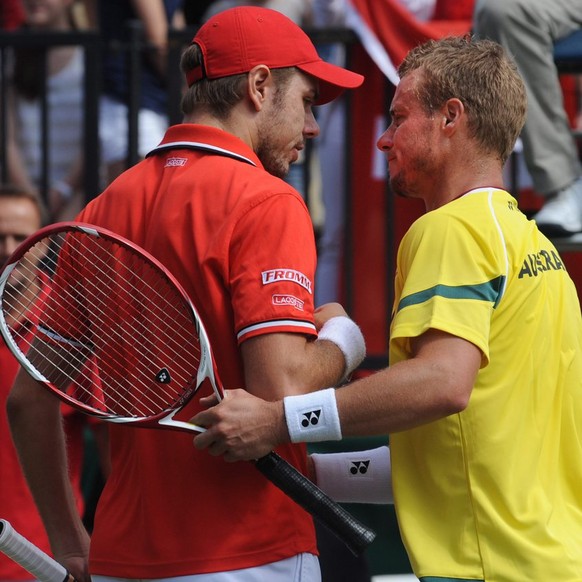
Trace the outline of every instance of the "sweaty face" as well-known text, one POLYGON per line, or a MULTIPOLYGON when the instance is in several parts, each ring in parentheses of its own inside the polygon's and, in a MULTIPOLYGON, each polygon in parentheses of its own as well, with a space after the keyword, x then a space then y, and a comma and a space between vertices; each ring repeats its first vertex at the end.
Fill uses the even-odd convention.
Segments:
POLYGON ((15 198, 7 197, 5 198, 0 198, 0 268, 4 265, 12 253, 23 240, 40 228, 41 222, 38 210, 34 203, 30 200, 23 198, 15 198))
POLYGON ((378 141, 377 145, 386 155, 389 167, 390 183, 393 191, 399 195, 412 198, 424 198, 431 183, 438 179, 440 167, 438 160, 439 151, 438 140, 438 131, 439 117, 431 116, 424 110, 418 98, 416 89, 421 72, 415 71, 403 77, 396 90, 391 107, 391 124, 378 141))
POLYGON ((298 160, 300 150, 305 147, 305 139, 317 136, 320 130, 313 115, 312 107, 316 94, 316 81, 307 76, 298 72, 291 77, 286 84, 278 88, 276 93, 266 105, 265 113, 258 127, 258 141, 256 149, 257 155, 268 172, 278 177, 282 178, 286 176, 292 163, 298 160))

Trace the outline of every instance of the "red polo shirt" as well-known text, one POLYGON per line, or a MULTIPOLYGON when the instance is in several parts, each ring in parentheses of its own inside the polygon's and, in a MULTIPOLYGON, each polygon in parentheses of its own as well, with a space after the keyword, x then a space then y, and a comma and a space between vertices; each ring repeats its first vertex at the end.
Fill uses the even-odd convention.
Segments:
MULTIPOLYGON (((244 387, 244 377, 238 344, 261 333, 286 332, 316 336, 313 315, 313 281, 316 263, 315 241, 309 212, 300 196, 287 183, 267 173, 252 150, 239 139, 216 128, 186 124, 170 128, 160 146, 145 160, 125 173, 83 211, 78 220, 103 226, 126 237, 150 252, 174 274, 196 305, 208 331, 220 375, 226 388, 244 387)), ((157 430, 141 430, 114 425, 111 432, 112 471, 97 510, 91 550, 91 571, 95 574, 133 578, 158 578, 252 567, 304 552, 317 553, 312 518, 268 481, 249 463, 230 464, 195 449, 189 434, 157 430)), ((305 471, 305 447, 290 444, 277 451, 301 470, 305 471)), ((198 406, 192 401, 180 418, 189 419, 198 406)))

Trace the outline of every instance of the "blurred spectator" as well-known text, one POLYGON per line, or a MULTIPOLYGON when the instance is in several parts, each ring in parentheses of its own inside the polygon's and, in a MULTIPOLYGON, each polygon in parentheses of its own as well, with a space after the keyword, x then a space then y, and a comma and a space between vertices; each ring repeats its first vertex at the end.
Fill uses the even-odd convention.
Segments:
POLYGON ((528 116, 522 135, 525 162, 532 179, 535 191, 546 198, 544 206, 534 217, 540 229, 549 236, 566 236, 582 232, 582 168, 567 114, 564 107, 562 90, 553 57, 554 43, 582 26, 582 12, 580 0, 477 0, 474 17, 474 30, 479 36, 493 39, 503 45, 514 58, 527 87, 528 99, 528 116))
MULTIPOLYGON (((83 159, 80 153, 82 144, 84 57, 82 47, 65 45, 52 47, 46 52, 42 47, 15 48, 8 94, 8 133, 7 150, 8 180, 24 189, 37 192, 48 199, 49 211, 52 219, 66 219, 76 215, 83 201, 79 191, 82 184, 83 159), (42 102, 45 91, 45 70, 46 80, 48 116, 48 173, 45 192, 43 178, 42 102)), ((22 28, 38 34, 49 31, 62 32, 76 30, 78 26, 73 16, 74 0, 21 0, 25 11, 25 22, 22 28)))
POLYGON ((248 5, 253 6, 260 6, 278 11, 282 13, 299 25, 304 26, 309 23, 310 19, 311 6, 312 0, 251 0, 247 1, 241 0, 214 0, 209 6, 203 17, 204 21, 224 10, 235 7, 248 5))
POLYGON ((128 167, 131 162, 128 158, 128 99, 129 95, 128 44, 131 23, 137 23, 142 26, 145 48, 142 53, 139 95, 140 99, 138 121, 138 158, 142 158, 159 143, 168 126, 167 56, 169 28, 183 28, 185 24, 181 0, 99 0, 97 6, 98 26, 106 45, 106 52, 103 64, 104 94, 101 103, 100 132, 103 161, 106 165, 106 178, 108 183, 128 167))
MULTIPOLYGON (((10 522, 17 531, 29 539, 43 550, 50 553, 47 535, 20 467, 18 457, 12 442, 5 409, 6 398, 19 368, 18 362, 0 337, 0 465, 2 469, 2 477, 0 481, 0 516, 10 522)), ((46 219, 46 212, 40 199, 32 192, 6 185, 0 187, 0 268, 2 268, 19 243, 39 228, 46 219)), ((81 480, 84 457, 84 432, 87 422, 87 417, 63 405, 63 410, 70 462, 70 476, 76 496, 78 510, 83 513, 84 503, 81 488, 81 480)), ((0 552, 0 581, 5 582, 30 580, 32 576, 0 552)), ((98 425, 97 440, 104 449, 106 433, 104 425, 98 425)), ((32 319, 19 322, 24 330, 22 335, 26 335, 26 327, 34 325, 32 319)))

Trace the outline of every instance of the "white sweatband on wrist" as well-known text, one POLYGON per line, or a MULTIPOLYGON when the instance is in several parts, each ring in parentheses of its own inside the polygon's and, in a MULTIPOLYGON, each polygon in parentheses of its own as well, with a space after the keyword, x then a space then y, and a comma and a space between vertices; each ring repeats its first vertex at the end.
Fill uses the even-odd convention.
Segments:
POLYGON ((286 397, 283 400, 286 421, 290 438, 292 443, 305 442, 315 442, 337 440, 341 440, 342 435, 334 388, 330 388, 306 394, 286 397))
POLYGON ((314 453, 310 455, 314 462, 316 477, 316 484, 330 497, 338 502, 353 503, 394 504, 391 477, 391 468, 390 451, 387 445, 379 448, 363 451, 318 454, 314 453))
POLYGON ((348 317, 344 316, 337 316, 331 318, 323 325, 318 334, 318 340, 326 340, 332 342, 340 349, 344 356, 345 362, 344 380, 361 364, 364 359, 366 354, 366 349, 364 337, 360 329, 356 323, 348 317))

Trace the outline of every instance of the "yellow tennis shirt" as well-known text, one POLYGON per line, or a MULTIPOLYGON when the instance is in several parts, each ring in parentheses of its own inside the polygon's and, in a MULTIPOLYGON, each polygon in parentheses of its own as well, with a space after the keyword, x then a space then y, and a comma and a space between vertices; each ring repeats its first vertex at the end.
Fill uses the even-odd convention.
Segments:
POLYGON ((403 539, 416 575, 422 580, 483 580, 487 582, 570 582, 582 580, 582 322, 576 290, 555 247, 518 208, 515 199, 500 189, 475 190, 417 220, 402 240, 398 255, 394 315, 391 328, 390 359, 392 364, 411 357, 409 340, 432 327, 463 338, 479 347, 484 358, 467 408, 462 412, 411 430, 391 435, 395 503, 403 539))

